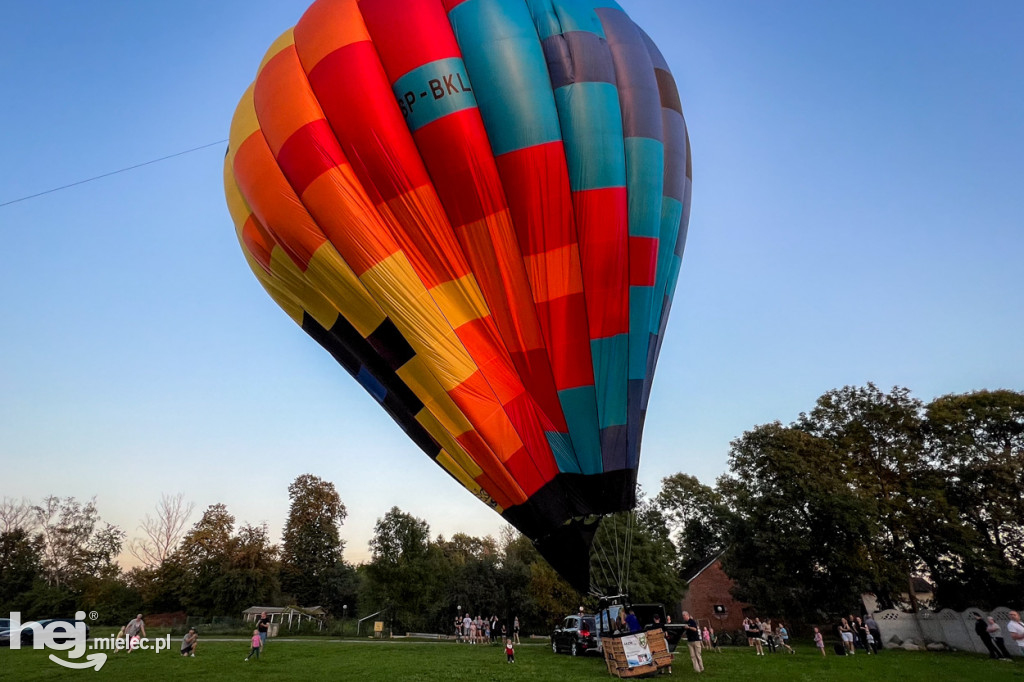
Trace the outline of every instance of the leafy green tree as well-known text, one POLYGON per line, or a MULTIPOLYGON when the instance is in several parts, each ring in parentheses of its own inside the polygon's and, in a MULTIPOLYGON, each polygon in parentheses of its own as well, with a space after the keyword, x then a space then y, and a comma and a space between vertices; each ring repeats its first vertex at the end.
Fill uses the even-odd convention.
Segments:
POLYGON ((946 534, 946 523, 955 516, 946 501, 942 474, 929 456, 925 443, 923 404, 911 395, 908 389, 896 387, 886 394, 870 383, 863 387, 846 387, 824 393, 810 413, 801 415, 797 423, 798 428, 828 441, 836 454, 836 463, 867 507, 867 514, 873 523, 872 536, 867 546, 873 570, 873 590, 885 604, 905 592, 911 575, 937 572, 949 539, 946 534))
POLYGON ((387 610, 392 629, 398 632, 439 628, 436 612, 445 595, 444 585, 438 579, 439 549, 430 542, 429 525, 424 521, 393 507, 376 523, 374 535, 369 544, 372 554, 371 561, 363 567, 366 580, 366 601, 377 608, 387 610))
POLYGON ((932 401, 926 409, 929 449, 941 468, 946 497, 956 511, 954 522, 949 525, 953 540, 944 547, 943 560, 937 571, 937 598, 944 605, 959 609, 971 606, 990 607, 1017 602, 1024 579, 1024 393, 999 390, 942 396, 932 401))
POLYGON ((711 556, 723 550, 727 543, 726 535, 729 524, 729 510, 724 497, 714 488, 703 484, 695 477, 682 473, 662 478, 662 488, 654 499, 654 504, 661 512, 677 551, 679 564, 688 564, 711 556))
POLYGON ((175 552, 158 568, 154 577, 173 581, 182 606, 192 614, 215 616, 236 615, 253 604, 273 602, 279 590, 278 548, 271 544, 265 526, 243 526, 235 534, 234 527, 235 520, 224 504, 215 504, 207 508, 200 519, 185 535, 175 552))
POLYGON ((777 423, 758 426, 731 443, 729 475, 719 480, 719 489, 726 495, 735 513, 730 531, 731 541, 723 560, 724 569, 737 582, 736 597, 765 611, 795 619, 813 620, 829 614, 847 611, 873 583, 874 568, 869 550, 873 535, 872 510, 846 475, 829 440, 777 423))
POLYGON ((350 581, 352 573, 343 566, 344 543, 340 538, 340 527, 348 513, 333 484, 310 474, 305 474, 296 478, 288 489, 291 501, 288 518, 284 527, 281 563, 282 589, 292 594, 298 603, 311 606, 320 605, 331 612, 341 616, 341 606, 352 601, 350 581))
POLYGON ((20 526, 0 534, 0 614, 27 610, 27 596, 36 581, 43 579, 40 569, 44 549, 41 535, 33 536, 20 526))

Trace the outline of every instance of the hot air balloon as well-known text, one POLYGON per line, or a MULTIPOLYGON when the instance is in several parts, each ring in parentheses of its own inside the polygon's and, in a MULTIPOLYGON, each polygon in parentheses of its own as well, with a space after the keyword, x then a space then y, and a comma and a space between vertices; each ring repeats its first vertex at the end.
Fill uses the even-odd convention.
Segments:
POLYGON ((600 518, 634 507, 643 420, 685 244, 691 185, 689 141, 675 82, 661 53, 618 5, 610 0, 317 0, 269 49, 233 117, 224 173, 227 201, 246 260, 263 287, 287 314, 334 357, 441 468, 533 541, 555 569, 581 592, 590 589, 589 549, 600 518))

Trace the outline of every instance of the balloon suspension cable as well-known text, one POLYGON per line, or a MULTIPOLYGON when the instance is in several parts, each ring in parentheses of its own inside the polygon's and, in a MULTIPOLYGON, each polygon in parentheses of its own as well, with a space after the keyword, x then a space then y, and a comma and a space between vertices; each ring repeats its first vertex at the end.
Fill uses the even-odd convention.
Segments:
POLYGON ((630 568, 633 564, 633 519, 636 512, 630 510, 626 515, 626 592, 630 592, 630 568))
POLYGON ((622 561, 623 557, 619 543, 618 520, 617 515, 613 514, 612 516, 614 525, 613 532, 615 543, 615 555, 617 567, 615 572, 616 586, 621 593, 623 591, 622 582, 623 570, 622 561))
POLYGON ((609 576, 608 571, 611 571, 614 575, 614 569, 608 557, 604 544, 600 536, 600 532, 595 534, 596 546, 598 551, 596 554, 598 560, 598 564, 601 569, 607 587, 611 587, 613 583, 609 576), (606 571, 606 564, 608 568, 606 571))

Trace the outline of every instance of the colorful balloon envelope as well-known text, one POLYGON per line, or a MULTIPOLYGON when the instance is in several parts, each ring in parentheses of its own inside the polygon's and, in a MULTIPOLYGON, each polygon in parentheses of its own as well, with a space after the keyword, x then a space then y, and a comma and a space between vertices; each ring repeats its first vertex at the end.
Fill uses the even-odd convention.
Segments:
POLYGON ((691 185, 689 142, 674 79, 658 49, 614 2, 598 0, 319 0, 268 51, 232 122, 224 173, 227 199, 247 262, 270 296, 339 362, 438 465, 532 540, 556 570, 581 591, 589 588, 589 551, 597 518, 634 507, 642 426, 686 237, 691 185))

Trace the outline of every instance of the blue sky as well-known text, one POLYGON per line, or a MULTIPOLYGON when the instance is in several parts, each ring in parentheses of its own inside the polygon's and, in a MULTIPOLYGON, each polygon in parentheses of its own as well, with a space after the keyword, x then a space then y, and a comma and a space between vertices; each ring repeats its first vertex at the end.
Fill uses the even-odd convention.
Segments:
MULTIPOLYGON (((757 423, 793 419, 827 389, 849 384, 905 385, 922 398, 983 388, 1024 389, 1024 290, 1022 282, 1024 183, 1023 5, 1015 2, 864 2, 858 3, 623 0, 622 5, 662 48, 678 82, 693 144, 694 188, 689 240, 647 422, 639 481, 651 492, 665 475, 683 470, 709 483, 726 469, 729 442, 757 423)), ((242 521, 264 522, 278 535, 287 511, 287 483, 306 471, 334 481, 351 514, 343 530, 350 559, 363 559, 375 520, 394 504, 429 521, 435 533, 494 533, 502 522, 424 457, 360 388, 265 296, 241 257, 221 192, 221 145, 0 209, 4 259, 0 285, 0 496, 37 500, 48 493, 97 499, 102 516, 132 532, 163 492, 183 492, 199 508, 221 501, 242 521)), ((0 30, 1 202, 226 138, 232 111, 270 42, 299 18, 306 2, 39 2, 8 6, 0 30)))

